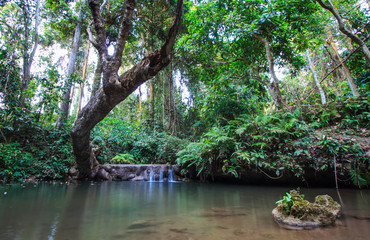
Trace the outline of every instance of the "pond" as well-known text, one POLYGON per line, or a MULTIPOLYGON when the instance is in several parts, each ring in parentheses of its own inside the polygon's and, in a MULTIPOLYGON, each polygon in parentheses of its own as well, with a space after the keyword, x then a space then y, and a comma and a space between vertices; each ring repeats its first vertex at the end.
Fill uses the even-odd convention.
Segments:
MULTIPOLYGON (((272 220, 271 211, 275 206, 275 202, 283 196, 291 188, 235 185, 188 183, 128 182, 83 182, 67 184, 55 183, 46 183, 25 186, 15 185, 10 186, 0 185, 0 239, 54 240, 85 240, 144 239, 181 239, 185 240, 250 239, 256 240, 263 239, 367 239, 370 234, 370 192, 366 190, 358 190, 344 189, 339 191, 344 205, 344 216, 336 227, 299 231, 282 229, 272 220)), ((301 189, 307 200, 313 201, 315 195, 329 193, 335 200, 339 200, 335 189, 301 189)))

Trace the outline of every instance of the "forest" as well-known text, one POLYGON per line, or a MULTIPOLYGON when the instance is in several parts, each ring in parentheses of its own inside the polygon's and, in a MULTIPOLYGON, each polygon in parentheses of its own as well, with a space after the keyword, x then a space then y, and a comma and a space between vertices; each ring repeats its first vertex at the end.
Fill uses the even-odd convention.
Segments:
POLYGON ((202 181, 268 182, 281 184, 291 182, 304 184, 315 177, 318 185, 345 186, 367 188, 370 183, 370 75, 369 26, 370 2, 361 0, 155 0, 0 0, 0 182, 48 180, 69 180, 72 171, 77 171, 79 179, 96 178, 95 172, 102 164, 178 164, 184 178, 202 181))

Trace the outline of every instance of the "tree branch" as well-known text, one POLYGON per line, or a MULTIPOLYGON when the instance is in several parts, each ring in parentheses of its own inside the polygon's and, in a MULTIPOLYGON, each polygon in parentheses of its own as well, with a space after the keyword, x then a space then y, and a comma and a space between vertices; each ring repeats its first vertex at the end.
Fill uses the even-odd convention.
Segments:
POLYGON ((155 76, 159 71, 169 64, 173 47, 175 42, 176 36, 179 30, 180 24, 181 24, 183 0, 178 0, 177 4, 176 13, 176 17, 173 25, 169 31, 167 38, 160 51, 156 51, 151 53, 127 72, 123 74, 119 77, 122 87, 126 89, 133 87, 136 89, 139 85, 155 76))
POLYGON ((329 1, 329 5, 324 3, 324 1, 322 0, 317 0, 318 3, 325 9, 326 9, 332 13, 332 14, 336 19, 338 23, 339 30, 350 38, 359 45, 363 45, 361 44, 363 43, 361 39, 352 33, 346 28, 342 18, 339 13, 339 12, 334 6, 331 2, 330 0, 329 1))
POLYGON ((39 24, 39 16, 40 0, 37 0, 36 4, 35 21, 35 27, 34 40, 34 44, 33 49, 31 53, 29 58, 29 62, 28 65, 31 66, 32 62, 38 46, 39 42, 38 26, 39 24))
POLYGON ((114 57, 115 66, 114 67, 115 70, 118 70, 122 62, 122 56, 125 45, 131 26, 131 21, 135 7, 135 0, 126 0, 126 10, 121 23, 119 30, 114 57))
POLYGON ((98 0, 89 0, 89 3, 90 9, 92 13, 93 19, 93 23, 95 28, 96 36, 95 40, 93 40, 93 36, 91 39, 92 34, 88 32, 89 36, 89 39, 98 51, 100 55, 104 55, 107 54, 106 41, 106 33, 101 14, 100 5, 98 0))
MULTIPOLYGON (((324 80, 332 73, 336 70, 351 57, 352 57, 352 56, 355 52, 361 48, 361 46, 359 46, 351 52, 343 61, 339 62, 339 64, 338 65, 333 68, 335 69, 333 69, 320 80, 320 83, 324 80)), ((370 38, 370 34, 365 40, 366 41, 370 38)), ((334 61, 333 58, 332 60, 334 61)), ((330 55, 330 52, 329 53, 330 55)))
POLYGON ((178 0, 176 10, 176 17, 173 25, 169 31, 169 33, 165 42, 160 51, 162 56, 167 55, 165 56, 170 55, 171 52, 175 43, 176 36, 179 30, 181 24, 182 18, 182 14, 183 0, 178 0))
POLYGON ((87 32, 89 39, 89 40, 97 50, 99 49, 99 45, 95 40, 93 35, 91 31, 91 28, 93 24, 93 21, 91 21, 87 28, 87 32))
POLYGON ((358 36, 354 34, 346 28, 343 19, 340 15, 338 10, 337 9, 332 3, 330 0, 328 0, 329 4, 329 5, 323 2, 325 1, 322 0, 316 0, 319 4, 322 7, 327 10, 331 12, 332 14, 336 19, 338 23, 339 30, 353 41, 359 45, 360 46, 361 46, 368 65, 370 65, 370 52, 366 45, 365 44, 358 36))

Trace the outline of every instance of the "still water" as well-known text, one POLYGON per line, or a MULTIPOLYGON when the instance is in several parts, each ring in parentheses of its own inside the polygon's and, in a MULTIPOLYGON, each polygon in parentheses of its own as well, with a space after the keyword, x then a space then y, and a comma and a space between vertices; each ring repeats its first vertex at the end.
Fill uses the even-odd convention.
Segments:
MULTIPOLYGON (((339 191, 344 205, 344 216, 336 227, 321 229, 299 231, 282 229, 272 220, 271 211, 275 206, 275 202, 283 196, 290 188, 188 183, 104 182, 97 183, 85 182, 66 185, 62 184, 45 184, 22 186, 10 186, 0 185, 0 240, 16 239, 35 240, 98 240, 139 239, 193 240, 242 239, 260 240, 265 239, 304 239, 352 239, 370 239, 370 190, 352 190, 346 189, 339 191)), ((315 195, 329 193, 335 200, 339 200, 336 191, 332 189, 300 189, 309 201, 313 200, 315 195)))

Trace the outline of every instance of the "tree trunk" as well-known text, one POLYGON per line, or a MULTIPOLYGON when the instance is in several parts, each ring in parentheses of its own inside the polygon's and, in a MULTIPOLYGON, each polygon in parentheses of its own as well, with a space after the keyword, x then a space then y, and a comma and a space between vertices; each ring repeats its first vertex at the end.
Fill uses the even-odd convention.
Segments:
MULTIPOLYGON (((345 75, 342 68, 338 69, 338 67, 333 73, 338 82, 343 82, 345 77, 345 75)), ((335 68, 337 64, 339 64, 328 49, 326 45, 324 45, 324 48, 327 54, 331 60, 332 61, 330 65, 331 65, 332 68, 335 68)), ((327 45, 328 45, 330 46, 331 45, 327 43, 327 45)))
MULTIPOLYGON (((30 54, 28 54, 28 48, 24 49, 25 53, 23 55, 23 79, 20 98, 20 102, 22 107, 26 106, 25 105, 25 101, 26 101, 24 94, 26 90, 27 90, 30 83, 31 77, 31 68, 34 57, 38 46, 39 40, 38 28, 39 22, 39 16, 40 0, 36 1, 35 20, 35 24, 34 43, 33 48, 30 54)), ((29 41, 28 40, 28 28, 26 20, 25 21, 25 27, 26 37, 25 41, 29 41)), ((25 17, 29 16, 25 13, 24 13, 25 17)), ((27 11, 25 8, 23 10, 27 11)), ((26 43, 27 46, 27 42, 26 43)))
POLYGON ((370 51, 366 44, 356 35, 354 34, 346 28, 343 19, 340 15, 338 10, 337 9, 332 3, 330 0, 328 0, 329 4, 329 5, 323 2, 325 1, 322 0, 315 0, 325 9, 326 9, 332 13, 332 14, 336 19, 338 23, 339 30, 348 37, 354 42, 361 46, 363 53, 368 65, 370 66, 370 51))
POLYGON ((88 177, 93 178, 95 173, 94 169, 98 169, 96 158, 90 143, 90 133, 94 126, 99 122, 119 103, 125 99, 142 84, 153 77, 170 63, 174 44, 181 22, 183 0, 177 0, 176 17, 173 25, 169 31, 167 38, 161 49, 153 52, 146 56, 138 63, 129 70, 121 75, 117 74, 122 62, 122 55, 128 34, 130 30, 135 4, 135 0, 126 0, 126 10, 121 23, 118 34, 116 48, 115 52, 113 56, 108 56, 106 44, 106 32, 100 12, 100 5, 98 0, 89 0, 89 4, 94 21, 96 35, 95 39, 90 31, 89 36, 91 42, 98 51, 103 63, 103 88, 100 88, 83 109, 79 115, 71 131, 72 144, 76 160, 80 178, 84 178, 88 177))
POLYGON ((339 63, 337 64, 341 64, 343 72, 346 78, 350 88, 353 96, 355 97, 359 96, 359 93, 353 79, 351 74, 347 66, 339 54, 333 39, 333 36, 329 28, 327 27, 326 27, 328 38, 328 45, 330 46, 334 53, 334 59, 339 63))
POLYGON ((89 57, 90 43, 89 43, 87 48, 86 55, 83 68, 82 75, 82 83, 80 85, 80 94, 78 104, 76 116, 76 118, 81 110, 82 101, 84 94, 84 84, 86 79, 87 71, 88 61, 89 57))
POLYGON ((174 93, 175 95, 175 90, 173 80, 174 82, 173 75, 173 70, 171 65, 171 67, 169 77, 168 79, 169 83, 168 89, 169 95, 169 100, 168 98, 169 108, 168 106, 169 112, 169 116, 168 127, 171 132, 172 135, 176 135, 177 133, 177 128, 178 118, 177 111, 175 103, 176 103, 175 100, 174 93))
POLYGON ((277 77, 274 70, 274 66, 273 59, 270 47, 268 40, 263 37, 262 36, 257 34, 253 34, 253 36, 264 44, 269 67, 270 81, 268 89, 270 93, 272 99, 277 110, 285 108, 284 107, 284 105, 281 94, 277 77))
POLYGON ((324 92, 316 75, 313 64, 310 58, 308 48, 306 51, 306 56, 308 60, 308 66, 313 76, 313 77, 315 84, 319 91, 321 99, 321 103, 324 104, 326 104, 326 97, 324 92))
POLYGON ((69 60, 68 64, 66 77, 64 87, 64 94, 63 99, 61 105, 61 112, 57 122, 57 128, 61 129, 64 128, 64 124, 66 123, 68 116, 70 104, 71 92, 72 85, 73 83, 71 75, 74 73, 77 54, 78 52, 79 43, 81 34, 81 27, 82 15, 83 13, 80 9, 79 15, 78 22, 76 26, 71 51, 69 56, 69 60))
POLYGON ((91 98, 95 95, 97 91, 100 87, 101 83, 101 80, 103 68, 101 57, 98 57, 98 60, 94 75, 94 79, 92 89, 91 95, 90 99, 91 98))
POLYGON ((150 103, 150 123, 151 127, 154 127, 155 117, 155 109, 154 92, 154 85, 153 80, 150 80, 149 83, 149 87, 150 103))
POLYGON ((139 102, 138 107, 139 109, 138 122, 141 123, 142 111, 142 96, 141 87, 140 85, 138 89, 139 93, 139 102))
MULTIPOLYGON (((155 95, 154 85, 154 81, 150 79, 149 84, 149 103, 150 101, 149 117, 150 127, 154 128, 155 116, 155 99, 154 95, 155 95)), ((145 38, 145 34, 143 33, 140 34, 141 38, 144 48, 144 53, 149 56, 151 49, 152 51, 152 47, 147 47, 147 44, 145 38)))

